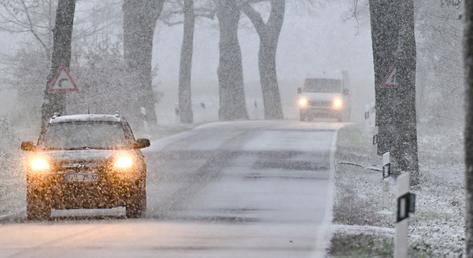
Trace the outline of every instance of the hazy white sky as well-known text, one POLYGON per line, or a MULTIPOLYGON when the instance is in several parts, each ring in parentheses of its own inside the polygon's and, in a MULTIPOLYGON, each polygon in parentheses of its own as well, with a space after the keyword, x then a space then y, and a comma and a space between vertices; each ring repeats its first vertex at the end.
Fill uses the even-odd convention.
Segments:
MULTIPOLYGON (((334 77, 339 75, 339 71, 344 69, 349 70, 352 77, 357 80, 368 81, 373 81, 373 74, 370 29, 364 21, 359 27, 354 19, 343 21, 353 2, 348 0, 339 1, 332 1, 328 4, 314 6, 312 10, 288 7, 286 13, 286 19, 281 35, 278 56, 278 72, 281 80, 303 80, 306 76, 323 75, 334 77)), ((199 20, 196 30, 193 76, 194 80, 217 80, 216 74, 218 62, 218 28, 217 21, 199 20)), ((159 22, 155 38, 155 45, 153 62, 159 69, 159 81, 173 81, 177 80, 182 33, 182 26, 168 27, 159 22)), ((258 37, 246 17, 242 15, 243 28, 240 32, 240 39, 243 56, 245 80, 254 81, 259 79, 257 64, 258 37)), ((19 37, 1 31, 0 43, 1 53, 13 53, 19 37)), ((79 3, 83 5, 93 3, 88 1, 79 3)), ((120 8, 119 3, 113 8, 120 8)), ((120 14, 120 10, 115 10, 115 13, 120 14)), ((367 16, 361 19, 366 20, 367 16)))
MULTIPOLYGON (((347 14, 353 4, 352 0, 331 0, 322 5, 315 5, 312 10, 299 7, 295 9, 293 4, 303 0, 289 0, 286 12, 286 18, 280 41, 278 55, 278 69, 279 79, 287 82, 281 84, 281 91, 295 93, 295 88, 308 76, 316 76, 339 77, 341 70, 348 70, 358 90, 352 92, 364 98, 372 95, 373 83, 373 70, 371 46, 371 38, 367 14, 360 16, 361 23, 359 27, 354 19, 346 20, 347 14)), ((178 77, 182 30, 182 26, 168 27, 159 22, 156 32, 153 65, 159 68, 157 82, 172 82, 167 84, 174 89, 178 77)), ((218 48, 218 40, 219 36, 217 21, 199 20, 196 28, 195 49, 193 67, 193 80, 217 82, 218 48)), ((244 76, 246 81, 259 81, 257 61, 257 55, 259 39, 250 22, 242 15, 240 35, 244 67, 244 76)), ((0 53, 13 54, 20 39, 31 38, 31 35, 17 36, 0 31, 0 53)), ((106 16, 113 19, 108 30, 121 34, 121 0, 106 0, 116 4, 108 5, 110 14, 106 16)), ((84 0, 79 2, 77 15, 83 20, 91 15, 88 10, 97 4, 96 0, 84 0)), ((14 103, 14 98, 8 98, 4 101, 12 100, 14 103)))
MULTIPOLYGON (((307 76, 314 75, 338 76, 340 70, 345 69, 349 70, 353 78, 360 80, 372 80, 373 72, 370 29, 366 24, 357 27, 356 20, 343 21, 353 1, 344 0, 342 4, 337 1, 318 7, 312 11, 288 8, 285 22, 281 36, 278 55, 278 69, 280 80, 301 80, 307 76)), ((218 62, 218 33, 216 21, 200 21, 196 32, 193 77, 199 80, 215 80, 218 62)), ((155 57, 154 59, 159 68, 159 75, 162 80, 168 81, 177 79, 182 26, 170 27, 160 24, 156 36, 155 57)), ((242 20, 247 28, 240 31, 240 41, 242 49, 244 66, 244 75, 246 80, 259 80, 257 65, 258 37, 248 21, 242 20)), ((243 19, 247 18, 243 15, 243 19)))

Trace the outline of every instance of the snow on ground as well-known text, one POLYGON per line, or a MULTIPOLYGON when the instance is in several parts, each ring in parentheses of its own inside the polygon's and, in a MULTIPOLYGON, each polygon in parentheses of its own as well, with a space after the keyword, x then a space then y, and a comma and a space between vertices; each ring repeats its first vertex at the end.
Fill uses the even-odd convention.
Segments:
POLYGON ((217 123, 206 125, 164 140, 165 144, 157 144, 154 151, 145 153, 148 161, 148 201, 147 218, 139 220, 97 220, 93 218, 81 220, 76 218, 40 223, 7 223, 0 227, 0 255, 13 255, 25 257, 79 257, 88 256, 141 257, 255 257, 323 257, 329 233, 327 224, 331 221, 331 192, 333 188, 333 149, 337 130, 341 124, 303 123, 292 121, 247 122, 217 123), (261 148, 268 142, 272 142, 272 148, 261 148), (213 150, 207 146, 216 146, 213 150))
MULTIPOLYGON (((445 134, 434 136, 434 130, 421 128, 419 132, 419 153, 422 178, 420 185, 411 190, 417 194, 417 204, 415 217, 410 221, 410 235, 411 257, 457 257, 462 255, 464 240, 464 225, 465 193, 463 177, 464 170, 461 137, 449 136, 445 134)), ((377 255, 390 254, 392 246, 392 237, 388 234, 382 237, 376 233, 371 233, 364 230, 355 230, 344 225, 353 225, 358 229, 376 227, 375 232, 391 232, 394 226, 395 213, 394 206, 394 185, 389 183, 389 189, 384 185, 380 171, 375 171, 365 168, 374 165, 380 167, 381 159, 374 154, 374 149, 369 145, 370 137, 362 132, 362 128, 354 125, 340 130, 336 159, 337 165, 336 179, 337 193, 334 211, 334 223, 343 225, 335 227, 335 237, 332 242, 332 247, 339 247, 342 243, 346 244, 348 240, 356 242, 352 236, 372 245, 369 249, 378 251, 369 255, 377 255), (366 240, 366 236, 373 237, 366 240)), ((358 241, 352 250, 332 250, 332 255, 336 257, 342 255, 352 254, 353 249, 361 249, 358 241)))

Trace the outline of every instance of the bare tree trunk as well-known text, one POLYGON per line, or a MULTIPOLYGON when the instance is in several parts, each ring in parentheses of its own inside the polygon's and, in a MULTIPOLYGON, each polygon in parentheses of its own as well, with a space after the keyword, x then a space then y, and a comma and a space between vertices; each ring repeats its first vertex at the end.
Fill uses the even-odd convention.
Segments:
POLYGON ((48 33, 47 48, 45 49, 45 53, 47 57, 48 65, 50 65, 51 61, 51 51, 53 44, 53 34, 52 36, 53 30, 52 24, 53 20, 52 14, 53 10, 53 5, 52 1, 54 0, 49 0, 48 3, 48 33))
POLYGON ((379 156, 390 151, 394 143, 393 135, 395 134, 393 118, 393 108, 389 103, 390 99, 395 95, 392 91, 383 87, 383 82, 390 70, 390 67, 395 64, 396 60, 395 54, 397 49, 398 37, 398 25, 396 11, 393 1, 387 0, 369 0, 372 40, 373 55, 375 78, 376 124, 378 127, 378 142, 377 151, 379 156))
POLYGON ((249 18, 255 27, 260 39, 259 60, 259 66, 260 80, 262 89, 264 108, 265 119, 283 119, 283 113, 277 75, 276 58, 278 44, 280 34, 284 20, 285 8, 285 0, 271 0, 271 13, 267 22, 265 23, 260 15, 248 2, 244 3, 241 7, 243 11, 249 18))
POLYGON ((242 64, 242 58, 240 45, 238 39, 238 28, 240 17, 240 11, 235 0, 217 0, 217 15, 219 22, 220 40, 219 44, 220 56, 218 71, 220 104, 219 115, 219 120, 229 120, 248 119, 244 87, 242 64))
POLYGON ((416 46, 415 33, 414 0, 398 0, 397 3, 399 10, 399 35, 397 61, 397 77, 399 81, 399 88, 397 89, 398 99, 398 105, 395 111, 398 138, 394 147, 393 155, 396 160, 401 171, 410 173, 410 181, 411 185, 417 185, 419 181, 418 153, 417 138, 416 94, 416 46))
POLYGON ((192 69, 193 49, 194 33, 195 25, 194 4, 194 0, 184 0, 184 26, 183 39, 181 51, 180 69, 179 76, 179 96, 178 96, 180 115, 180 121, 183 123, 193 123, 192 97, 191 88, 192 69))
POLYGON ((465 57, 464 57, 466 73, 466 102, 467 106, 465 130, 465 165, 466 169, 465 174, 466 184, 465 182, 466 190, 466 205, 465 220, 466 224, 465 229, 465 237, 466 257, 469 258, 473 258, 473 0, 465 0, 465 18, 466 22, 465 39, 465 57))
POLYGON ((377 122, 379 135, 378 154, 390 151, 393 161, 395 173, 410 172, 411 176, 410 184, 415 185, 419 183, 418 157, 417 150, 416 107, 416 92, 415 85, 416 63, 416 46, 414 28, 414 5, 413 0, 370 0, 370 5, 373 49, 375 73, 376 93, 377 122), (390 88, 385 85, 385 81, 392 72, 397 79, 396 86, 390 88))
MULTIPOLYGON (((76 0, 62 0, 58 2, 58 6, 56 12, 56 16, 54 32, 53 53, 52 52, 50 72, 48 76, 48 84, 58 71, 59 67, 63 65, 69 69, 71 56, 71 46, 76 0)), ((66 99, 64 94, 58 93, 48 93, 48 85, 46 85, 44 96, 44 101, 42 105, 42 131, 45 127, 50 117, 55 113, 64 113, 66 108, 66 99)))
POLYGON ((130 119, 136 126, 141 126, 143 120, 138 118, 141 116, 141 109, 144 108, 145 112, 144 120, 154 127, 157 123, 157 118, 155 108, 156 99, 152 87, 152 54, 154 33, 157 19, 162 11, 164 0, 125 0, 123 6, 124 58, 130 74, 129 88, 130 88, 130 119))

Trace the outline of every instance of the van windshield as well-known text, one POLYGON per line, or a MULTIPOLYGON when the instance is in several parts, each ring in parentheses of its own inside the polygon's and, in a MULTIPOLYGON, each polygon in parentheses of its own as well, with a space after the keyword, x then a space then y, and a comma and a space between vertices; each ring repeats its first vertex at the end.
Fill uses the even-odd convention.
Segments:
POLYGON ((39 146, 45 149, 71 150, 88 149, 111 149, 127 145, 128 141, 125 136, 125 133, 121 123, 117 122, 88 121, 84 122, 74 122, 54 123, 50 124, 46 132, 40 141, 39 146))
POLYGON ((329 93, 337 93, 341 92, 342 85, 341 80, 333 79, 322 79, 316 78, 318 79, 308 79, 305 81, 304 88, 304 92, 310 92, 329 93))

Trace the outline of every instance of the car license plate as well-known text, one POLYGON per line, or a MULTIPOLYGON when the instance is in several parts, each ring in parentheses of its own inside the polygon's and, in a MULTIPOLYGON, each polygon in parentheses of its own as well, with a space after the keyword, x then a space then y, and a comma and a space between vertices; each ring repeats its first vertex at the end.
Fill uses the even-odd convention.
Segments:
POLYGON ((69 173, 65 175, 65 181, 68 182, 94 182, 98 181, 98 175, 94 173, 69 173))

